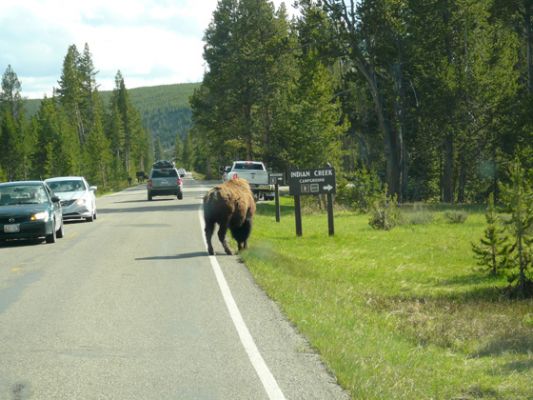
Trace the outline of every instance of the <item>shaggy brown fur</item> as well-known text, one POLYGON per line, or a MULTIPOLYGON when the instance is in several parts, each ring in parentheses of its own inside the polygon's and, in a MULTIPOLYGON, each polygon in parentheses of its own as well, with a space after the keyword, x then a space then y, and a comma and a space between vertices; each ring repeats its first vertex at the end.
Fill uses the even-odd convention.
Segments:
POLYGON ((225 237, 228 227, 232 235, 237 242, 239 251, 244 248, 247 248, 247 240, 251 232, 253 216, 256 208, 252 192, 247 181, 243 179, 234 179, 215 186, 204 196, 203 203, 206 241, 208 246, 208 253, 213 256, 214 252, 212 245, 211 238, 214 231, 215 224, 219 224, 218 237, 228 255, 232 254, 225 237))

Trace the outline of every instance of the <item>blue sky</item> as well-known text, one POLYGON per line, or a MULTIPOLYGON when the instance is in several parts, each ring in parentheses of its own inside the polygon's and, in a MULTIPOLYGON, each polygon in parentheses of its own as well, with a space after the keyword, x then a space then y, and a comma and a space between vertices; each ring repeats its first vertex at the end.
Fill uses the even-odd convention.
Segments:
MULTIPOLYGON (((195 82, 201 81, 205 68, 205 63, 202 57, 204 32, 210 21, 218 0, 2 0, 0 10, 0 75, 10 64, 22 83, 22 96, 29 98, 42 98, 45 94, 50 96, 60 77, 63 60, 70 45, 75 44, 80 52, 88 42, 95 68, 98 72, 96 78, 101 90, 111 90, 114 86, 114 77, 120 69, 128 88, 165 84, 195 82)), ((282 0, 275 0, 274 4, 278 7, 282 0)), ((286 5, 293 2, 285 0, 286 5)))

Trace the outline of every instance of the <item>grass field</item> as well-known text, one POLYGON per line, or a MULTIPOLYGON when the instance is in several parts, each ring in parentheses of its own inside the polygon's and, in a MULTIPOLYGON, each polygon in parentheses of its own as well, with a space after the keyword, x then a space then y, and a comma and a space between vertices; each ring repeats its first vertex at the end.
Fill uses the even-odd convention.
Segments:
POLYGON ((448 224, 443 210, 423 211, 430 214, 419 219, 427 223, 406 224, 389 231, 376 231, 368 225, 368 216, 342 211, 335 213, 335 236, 329 238, 326 215, 318 213, 303 216, 303 237, 296 237, 292 198, 283 198, 281 223, 276 223, 273 204, 259 203, 249 249, 241 255, 259 284, 279 305, 300 332, 304 334, 342 385, 357 399, 533 399, 533 300, 510 300, 504 295, 507 284, 505 277, 491 278, 474 270, 475 264, 470 247, 471 241, 480 239, 484 226, 483 211, 468 211, 467 221, 461 224, 448 224))

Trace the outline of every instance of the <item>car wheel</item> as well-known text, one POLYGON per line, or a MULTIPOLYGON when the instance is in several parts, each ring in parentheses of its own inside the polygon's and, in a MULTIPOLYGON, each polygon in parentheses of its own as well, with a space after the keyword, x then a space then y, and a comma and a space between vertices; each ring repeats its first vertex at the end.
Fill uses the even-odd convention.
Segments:
POLYGON ((56 241, 56 236, 55 221, 53 226, 52 233, 48 235, 47 234, 45 238, 46 242, 47 243, 55 243, 56 241))
POLYGON ((91 216, 86 218, 86 221, 89 222, 93 222, 94 216, 95 215, 91 215, 91 216))
POLYGON ((183 194, 180 190, 180 192, 178 192, 177 197, 178 200, 182 200, 183 198, 183 194))
POLYGON ((64 236, 64 225, 62 221, 61 224, 60 228, 57 232, 56 234, 57 238, 63 238, 64 236))
POLYGON ((152 197, 149 193, 148 196, 148 201, 152 201, 152 197))

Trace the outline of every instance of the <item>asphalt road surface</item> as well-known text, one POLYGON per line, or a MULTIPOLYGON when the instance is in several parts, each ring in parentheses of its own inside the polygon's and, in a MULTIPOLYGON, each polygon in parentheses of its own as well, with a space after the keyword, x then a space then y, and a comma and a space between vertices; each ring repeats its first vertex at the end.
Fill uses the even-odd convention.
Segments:
POLYGON ((328 400, 348 398, 309 347, 279 312, 278 308, 256 285, 245 267, 236 256, 226 256, 214 235, 215 257, 207 256, 201 223, 201 197, 211 185, 187 179, 184 185, 184 199, 180 201, 173 197, 157 197, 148 203, 143 185, 97 199, 98 217, 93 223, 75 222, 65 224, 65 237, 54 244, 36 243, 10 243, 0 246, 0 400, 45 399, 140 399, 144 400, 185 399, 321 399, 328 400))

